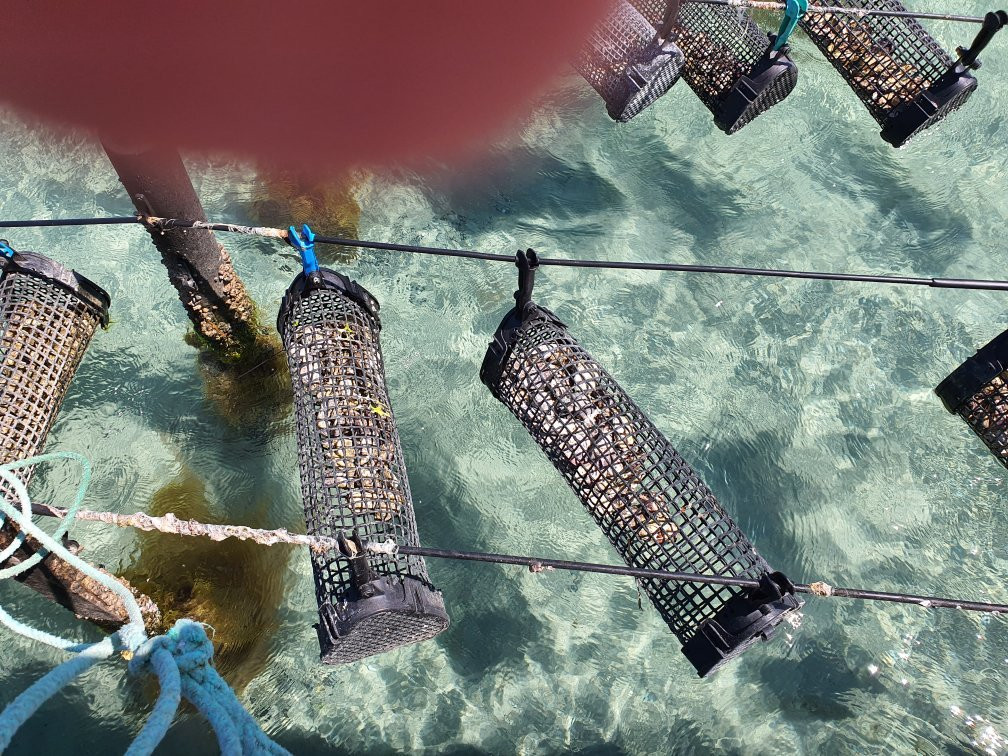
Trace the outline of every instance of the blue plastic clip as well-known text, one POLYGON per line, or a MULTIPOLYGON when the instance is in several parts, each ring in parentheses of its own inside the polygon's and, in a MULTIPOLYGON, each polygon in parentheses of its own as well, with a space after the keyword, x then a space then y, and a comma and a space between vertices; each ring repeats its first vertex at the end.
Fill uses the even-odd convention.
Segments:
POLYGON ((808 0, 785 0, 786 6, 782 20, 772 49, 776 52, 781 50, 787 42, 800 20, 808 10, 808 0))
POLYGON ((315 251, 314 243, 315 235, 307 224, 303 224, 301 233, 303 238, 298 232, 293 225, 289 226, 287 238, 289 244, 299 252, 301 259, 305 275, 309 275, 318 271, 319 267, 315 251))
POLYGON ((9 245, 8 241, 4 239, 0 239, 0 256, 6 257, 8 259, 13 259, 15 254, 15 250, 9 245))

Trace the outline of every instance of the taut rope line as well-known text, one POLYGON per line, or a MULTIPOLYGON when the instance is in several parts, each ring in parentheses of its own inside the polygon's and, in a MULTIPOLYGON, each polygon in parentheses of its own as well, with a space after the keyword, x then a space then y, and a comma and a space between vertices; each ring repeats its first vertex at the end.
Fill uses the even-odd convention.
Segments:
MULTIPOLYGON (((532 573, 552 569, 633 577, 637 579, 661 579, 682 582, 705 583, 752 588, 760 586, 758 581, 714 575, 663 571, 531 556, 463 551, 401 545, 389 541, 381 543, 369 542, 364 545, 369 554, 399 554, 451 560, 507 564, 527 567, 532 573)), ((204 537, 217 541, 233 538, 250 541, 263 545, 285 544, 305 547, 320 553, 336 551, 348 558, 337 538, 314 536, 292 533, 284 529, 261 529, 238 525, 220 525, 180 519, 171 513, 156 518, 145 513, 124 514, 78 510, 75 519, 103 523, 121 527, 185 536, 204 537)), ((797 592, 824 597, 838 597, 918 605, 927 608, 950 608, 997 614, 1008 613, 1008 604, 981 602, 959 599, 835 587, 821 580, 808 584, 794 584, 797 592)), ((68 510, 48 505, 32 504, 32 513, 38 515, 64 517, 68 510)))
MULTIPOLYGON (((1008 291, 1008 280, 964 279, 808 271, 735 266, 723 266, 676 263, 594 260, 539 256, 539 264, 543 266, 730 275, 917 286, 934 288, 997 291, 1008 291)), ((138 215, 91 218, 16 220, 0 221, 0 228, 19 228, 138 224, 157 229, 198 229, 286 240, 288 233, 285 229, 227 223, 164 218, 138 215)), ((444 248, 316 235, 315 243, 382 251, 389 251, 514 264, 514 255, 479 252, 475 250, 444 248)))

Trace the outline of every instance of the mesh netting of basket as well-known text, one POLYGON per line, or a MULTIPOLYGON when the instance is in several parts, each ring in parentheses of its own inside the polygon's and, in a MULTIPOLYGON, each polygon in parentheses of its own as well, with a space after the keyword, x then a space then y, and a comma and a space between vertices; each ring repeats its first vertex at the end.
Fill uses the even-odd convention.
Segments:
POLYGON ((620 0, 590 34, 574 63, 575 68, 601 96, 605 102, 610 117, 621 122, 626 122, 640 113, 668 91, 679 79, 684 60, 682 52, 674 42, 657 40, 655 28, 630 3, 620 0))
MULTIPOLYGON (((728 134, 734 133, 787 97, 797 84, 797 67, 784 52, 773 52, 769 37, 744 9, 689 2, 681 4, 672 34, 685 57, 682 76, 690 87, 713 115, 717 125, 728 134)), ((651 25, 661 28, 668 6, 668 0, 631 0, 651 25)))
POLYGON ((1008 467, 1008 330, 987 344, 965 361, 940 383, 935 390, 949 412, 959 415, 982 441, 1001 464, 1008 467))
MULTIPOLYGON (((941 45, 913 18, 871 15, 816 13, 803 16, 800 26, 846 81, 856 95, 883 129, 883 138, 898 147, 922 130, 933 125, 964 104, 976 87, 976 79, 966 71, 959 72, 949 81, 946 76, 954 67, 954 61, 941 45)), ((906 8, 897 0, 837 0, 834 5, 844 8, 906 12, 906 8)))
MULTIPOLYGON (((566 481, 625 562, 632 567, 743 578, 758 580, 771 569, 697 474, 612 377, 547 309, 532 305, 516 329, 513 310, 496 334, 481 374, 493 394, 515 415, 566 481)), ((732 586, 647 579, 640 583, 667 624, 684 645, 688 645, 708 623, 720 617, 747 589, 732 586)), ((790 609, 801 606, 796 599, 790 609)), ((786 611, 773 619, 778 623, 786 611)))
MULTIPOLYGON (((344 535, 378 543, 391 540, 400 545, 419 546, 416 519, 396 423, 390 405, 379 338, 380 324, 376 300, 356 283, 333 271, 322 271, 317 287, 300 274, 285 296, 278 321, 292 379, 303 502, 308 534, 336 538, 344 535)), ((324 554, 312 553, 312 564, 321 619, 319 630, 324 662, 344 663, 430 638, 447 628, 448 619, 440 593, 431 585, 423 558, 399 554, 367 555, 363 564, 334 549, 324 554)))
MULTIPOLYGON (((0 258, 0 464, 35 456, 41 452, 72 380, 98 326, 107 324, 109 295, 94 283, 44 256, 19 251, 12 259, 0 258)), ((20 468, 17 474, 27 486, 34 468, 20 468)), ((0 482, 0 496, 5 492, 0 482)))

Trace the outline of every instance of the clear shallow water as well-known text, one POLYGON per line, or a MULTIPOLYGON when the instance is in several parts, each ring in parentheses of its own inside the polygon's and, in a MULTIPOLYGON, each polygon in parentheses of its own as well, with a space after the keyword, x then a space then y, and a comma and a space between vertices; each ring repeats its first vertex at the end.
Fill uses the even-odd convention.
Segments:
MULTIPOLYGON (((802 627, 750 652, 709 681, 697 681, 656 612, 638 610, 632 582, 594 576, 532 575, 514 568, 428 563, 454 622, 438 640, 341 669, 317 664, 316 611, 306 554, 264 560, 249 555, 218 566, 208 579, 263 588, 219 600, 256 626, 257 648, 236 656, 246 703, 271 734, 299 752, 831 752, 1005 752, 1008 623, 959 613, 836 601, 809 601, 802 627)), ((555 310, 696 466, 770 562, 796 579, 1006 601, 1005 472, 930 391, 950 369, 1005 327, 1003 295, 732 278, 555 270, 539 275, 537 298, 555 310)), ((1003 39, 993 45, 968 108, 897 153, 879 140, 874 122, 805 39, 795 43, 802 83, 785 105, 727 139, 684 85, 627 127, 613 126, 588 87, 572 76, 516 137, 491 149, 476 181, 450 175, 366 179, 358 188, 362 237, 510 252, 520 246, 563 255, 1003 278, 1008 92, 1003 39)), ((514 420, 478 382, 478 364, 515 286, 512 268, 366 253, 342 267, 381 300, 388 376, 425 544, 611 561, 614 557, 569 490, 514 420)), ((45 252, 100 282, 113 296, 113 327, 95 338, 73 385, 48 447, 86 452, 97 469, 89 507, 127 511, 147 509, 165 485, 202 479, 210 514, 231 521, 297 528, 301 519, 294 438, 289 419, 250 429, 229 428, 205 398, 193 351, 181 341, 187 322, 147 236, 138 228, 109 228, 8 232, 14 246, 45 252)), ((0 199, 5 217, 123 214, 132 210, 102 154, 84 140, 51 138, 5 114, 0 149, 0 199)), ((147 708, 142 690, 109 663, 30 720, 11 752, 122 751, 147 708)), ((292 255, 263 241, 228 237, 227 243, 256 300, 270 318, 297 267, 292 255)), ((255 174, 241 165, 195 157, 189 163, 209 216, 249 221, 255 174)), ((6 702, 59 659, 54 652, 6 635, 0 663, 0 702, 6 702)), ((124 570, 141 558, 140 542, 131 535, 83 524, 74 530, 90 558, 124 570)), ((0 603, 57 633, 92 633, 16 586, 1 585, 0 603)), ((212 753, 215 742, 198 717, 176 724, 162 752, 212 753)), ((71 475, 55 469, 32 486, 39 501, 65 499, 71 475)), ((963 43, 973 31, 935 26, 947 44, 963 43)), ((175 557, 199 572, 200 554, 175 557)))

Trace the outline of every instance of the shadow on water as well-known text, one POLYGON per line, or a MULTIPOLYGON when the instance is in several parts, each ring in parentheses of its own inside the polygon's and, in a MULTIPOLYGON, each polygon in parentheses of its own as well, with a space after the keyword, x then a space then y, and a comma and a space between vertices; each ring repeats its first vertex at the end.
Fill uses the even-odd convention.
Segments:
MULTIPOLYGON (((428 560, 428 568, 435 583, 445 594, 445 603, 452 624, 437 640, 445 650, 456 673, 462 677, 481 677, 497 666, 524 662, 529 647, 552 637, 547 626, 535 613, 517 584, 521 573, 511 567, 467 563, 445 564, 439 560, 428 560)), ((458 548, 461 543, 469 550, 493 551, 492 544, 480 534, 483 530, 478 522, 469 522, 463 531, 445 508, 453 505, 444 494, 444 481, 452 476, 446 459, 435 465, 414 466, 409 473, 414 501, 440 502, 437 506, 426 507, 419 517, 421 542, 428 547, 458 548)), ((481 516, 475 507, 469 511, 473 519, 481 516)), ((399 427, 405 438, 411 435, 410 430, 399 427)))
POLYGON ((769 655, 763 656, 751 663, 759 677, 762 691, 776 699, 777 706, 791 717, 808 719, 820 722, 849 719, 856 716, 858 705, 852 700, 855 695, 867 693, 877 696, 884 693, 884 687, 865 670, 871 657, 866 650, 855 646, 841 633, 820 629, 817 636, 810 638, 804 655, 797 661, 790 660, 782 661, 769 655))
POLYGON ((434 207, 452 221, 458 231, 473 233, 483 233, 497 227, 498 223, 510 225, 546 217, 559 221, 577 220, 602 212, 618 212, 626 209, 627 199, 618 187, 585 162, 567 163, 544 149, 523 144, 499 148, 492 157, 479 163, 479 170, 463 175, 443 173, 428 180, 428 193, 434 207))
MULTIPOLYGON (((151 352, 159 348, 141 339, 117 349, 93 348, 74 376, 71 392, 82 397, 113 398, 118 406, 145 420, 155 430, 174 432, 181 416, 207 407, 230 428, 244 433, 279 432, 292 409, 293 399, 285 353, 277 333, 273 328, 260 328, 254 341, 245 352, 226 365, 201 346, 179 305, 176 337, 195 349, 191 352, 184 348, 171 366, 155 369, 153 365, 160 355, 151 352), (199 374, 202 392, 198 393, 195 381, 189 376, 199 374)), ((129 327, 113 322, 111 328, 129 327)))
POLYGON ((797 580, 815 572, 815 564, 810 555, 814 550, 795 530, 795 521, 784 515, 795 510, 794 501, 804 501, 817 507, 824 497, 812 482, 784 468, 777 462, 775 452, 790 447, 790 432, 782 431, 760 431, 751 437, 709 439, 710 447, 704 454, 704 468, 716 471, 717 479, 712 477, 710 482, 716 486, 715 494, 725 509, 736 521, 774 568, 782 571, 797 580))
MULTIPOLYGON (((200 716, 189 716, 173 725, 156 754, 184 753, 188 756, 215 755, 220 752, 216 737, 206 722, 200 716)), ((299 729, 268 733, 273 740, 297 756, 311 756, 315 754, 329 756, 346 756, 363 752, 355 747, 339 745, 329 742, 319 735, 299 729)), ((392 754, 397 752, 392 749, 385 749, 362 751, 370 754, 392 754)))
POLYGON ((244 373, 221 370, 210 361, 203 362, 195 352, 193 362, 182 360, 169 371, 151 371, 145 355, 129 349, 103 352, 83 361, 71 384, 70 397, 102 397, 113 397, 120 411, 143 418, 144 424, 152 430, 175 436, 192 415, 204 415, 208 409, 213 413, 212 424, 217 425, 223 419, 229 429, 245 437, 263 440, 288 432, 293 400, 285 354, 281 350, 249 366, 244 373), (195 371, 202 375, 201 385, 191 376, 195 371))
POLYGON ((696 252, 714 251, 718 253, 722 251, 721 234, 729 220, 743 217, 746 213, 746 194, 734 183, 727 183, 714 176, 699 162, 688 153, 680 154, 673 152, 662 138, 654 133, 644 134, 635 150, 648 158, 634 165, 634 179, 637 184, 648 189, 638 194, 636 206, 640 211, 657 210, 674 217, 676 230, 693 237, 696 252))
MULTIPOLYGON (((742 752, 723 742, 716 742, 702 724, 677 714, 668 719, 661 722, 661 730, 666 735, 659 752, 671 756, 692 756, 696 754, 721 754, 725 756, 733 756, 742 752)), ((627 725, 621 725, 613 736, 612 741, 585 746, 574 752, 586 756, 598 754, 625 754, 655 752, 654 740, 648 740, 646 733, 627 725)))
MULTIPOLYGON (((447 176, 432 179, 429 193, 432 203, 463 233, 484 233, 495 229, 504 215, 511 226, 547 218, 555 222, 589 222, 607 214, 623 214, 628 206, 628 199, 619 186, 587 161, 568 162, 557 157, 543 147, 521 144, 501 148, 493 158, 482 163, 478 178, 463 181, 447 176)), ((653 133, 645 137, 639 152, 648 156, 634 164, 634 181, 647 186, 649 190, 638 197, 636 207, 642 212, 656 210, 676 216, 676 231, 704 241, 705 248, 718 248, 717 230, 725 226, 725 218, 737 218, 743 214, 743 195, 731 184, 705 176, 689 158, 674 153, 653 133)), ((599 236, 611 237, 611 228, 599 228, 599 236)))
MULTIPOLYGON (((111 698, 117 695, 115 691, 95 691, 86 698, 76 690, 59 694, 42 706, 18 731, 4 752, 5 756, 36 756, 40 754, 83 753, 99 754, 124 752, 135 735, 133 728, 126 725, 128 718, 120 716, 95 717, 94 699, 106 694, 111 698)), ((127 703, 130 715, 141 721, 147 714, 134 705, 127 703)), ((49 670, 40 668, 31 678, 36 679, 49 670)), ((76 682, 75 687, 79 689, 81 682, 76 682)))
POLYGON ((475 746, 466 744, 452 744, 436 751, 443 756, 488 756, 491 752, 475 746))
MULTIPOLYGON (((539 225, 547 218, 555 227, 576 224, 576 233, 610 240, 613 233, 612 225, 603 223, 606 215, 622 218, 629 204, 626 193, 588 161, 564 161, 544 147, 522 143, 499 148, 493 158, 482 162, 469 179, 443 174, 428 181, 427 194, 434 207, 462 234, 482 234, 505 228, 511 230, 525 223, 539 225)), ((692 237, 699 244, 698 251, 720 251, 721 232, 726 231, 732 219, 745 217, 744 194, 734 185, 723 182, 700 169, 691 157, 676 154, 656 134, 646 134, 635 153, 632 178, 635 184, 647 187, 636 198, 635 208, 641 213, 656 211, 676 218, 676 233, 692 237)))
MULTIPOLYGON (((89 697, 77 691, 58 696, 43 706, 19 731, 5 752, 6 756, 35 756, 52 753, 124 753, 149 713, 149 709, 140 709, 137 686, 131 686, 124 694, 108 691, 111 698, 121 695, 126 716, 96 717, 89 697), (53 726, 54 721, 60 722, 58 727, 53 726)), ((156 750, 154 754, 185 754, 189 756, 216 756, 220 750, 215 734, 206 720, 186 705, 156 750)), ((357 742, 332 743, 316 733, 297 728, 268 732, 273 740, 296 756, 347 756, 351 754, 388 755, 412 752, 371 744, 366 747, 357 742)), ((484 756, 492 752, 468 744, 451 743, 440 747, 432 746, 430 752, 452 756, 484 756)), ((619 753, 600 745, 593 753, 619 753)), ((41 668, 32 671, 31 679, 39 677, 47 671, 41 668)), ((437 739, 424 739, 425 743, 436 743, 437 739)))
MULTIPOLYGON (((271 640, 279 627, 278 610, 283 598, 285 573, 292 548, 284 546, 267 547, 233 539, 217 542, 202 538, 187 538, 164 534, 143 532, 138 535, 139 556, 123 573, 132 584, 140 586, 160 607, 167 628, 180 618, 187 617, 210 625, 215 649, 215 665, 227 681, 239 691, 264 669, 268 659, 271 640)), ((184 468, 177 478, 154 494, 148 512, 156 517, 171 512, 180 518, 221 524, 208 497, 205 483, 190 469, 184 468)), ((225 507, 227 512, 241 512, 241 523, 256 527, 269 527, 266 521, 267 501, 258 501, 252 507, 241 501, 225 507)), ((240 498, 248 492, 232 491, 240 498)))
MULTIPOLYGON (((123 701, 127 716, 95 718, 93 708, 80 695, 59 696, 43 706, 41 710, 22 727, 5 752, 6 756, 35 756, 52 753, 113 754, 124 753, 149 713, 136 704, 141 699, 133 695, 139 689, 134 686, 126 692, 123 701), (51 726, 58 719, 59 727, 51 726)), ((185 754, 189 756, 217 756, 220 752, 218 741, 208 721, 185 705, 154 754, 185 754)), ((363 753, 360 749, 335 745, 317 734, 298 729, 271 733, 270 737, 293 754, 304 755, 348 756, 355 753, 363 753)), ((395 754, 395 749, 367 750, 371 753, 395 754)), ((456 750, 455 754, 475 751, 456 750)), ((109 696, 117 696, 111 690, 109 696)))
MULTIPOLYGON (((820 183, 828 182, 827 193, 867 200, 876 219, 892 216, 915 233, 918 239, 912 248, 914 257, 907 262, 922 273, 939 276, 960 258, 959 248, 973 239, 972 226, 967 215, 954 209, 953 196, 941 196, 949 188, 944 181, 931 192, 922 191, 919 177, 911 176, 899 156, 893 150, 873 142, 857 143, 843 140, 821 144, 822 152, 815 164, 806 161, 803 167, 810 177, 817 177, 820 183), (828 166, 831 172, 823 177, 821 166, 828 166)), ((860 255, 868 262, 881 267, 890 267, 893 263, 893 248, 879 247, 873 242, 859 249, 860 255)), ((862 221, 866 230, 878 223, 869 216, 862 221)), ((878 234, 869 233, 873 240, 878 234)))

